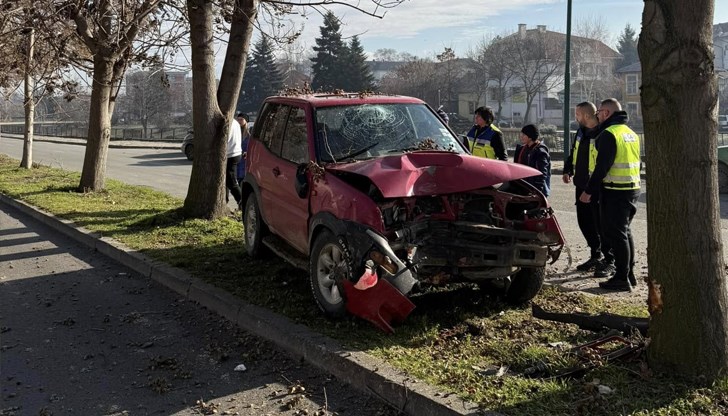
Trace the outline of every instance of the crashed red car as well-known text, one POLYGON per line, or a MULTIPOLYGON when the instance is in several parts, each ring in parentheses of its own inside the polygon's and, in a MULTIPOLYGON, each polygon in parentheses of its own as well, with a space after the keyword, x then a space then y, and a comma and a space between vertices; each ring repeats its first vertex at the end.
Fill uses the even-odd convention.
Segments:
POLYGON ((273 96, 264 102, 247 151, 243 206, 244 237, 248 253, 255 257, 266 246, 295 265, 309 270, 312 292, 320 309, 329 316, 340 316, 349 311, 390 332, 392 322, 403 320, 414 306, 407 297, 417 286, 464 282, 474 282, 489 290, 500 290, 508 301, 516 303, 531 300, 543 285, 545 262, 557 258, 564 243, 562 233, 545 197, 523 179, 540 173, 526 166, 470 156, 457 137, 426 103, 412 97, 348 94, 273 96))

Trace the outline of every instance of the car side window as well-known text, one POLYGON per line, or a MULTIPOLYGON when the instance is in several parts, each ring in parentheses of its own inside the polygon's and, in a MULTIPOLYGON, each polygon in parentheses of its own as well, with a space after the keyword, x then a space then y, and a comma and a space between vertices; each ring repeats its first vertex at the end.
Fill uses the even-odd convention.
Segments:
POLYGON ((303 108, 293 107, 290 112, 285 132, 281 156, 285 159, 297 164, 309 162, 309 146, 307 133, 306 114, 303 108))
POLYGON ((268 104, 265 109, 267 111, 263 115, 262 135, 261 140, 271 152, 280 156, 285 126, 289 111, 289 107, 284 105, 274 104, 268 104))

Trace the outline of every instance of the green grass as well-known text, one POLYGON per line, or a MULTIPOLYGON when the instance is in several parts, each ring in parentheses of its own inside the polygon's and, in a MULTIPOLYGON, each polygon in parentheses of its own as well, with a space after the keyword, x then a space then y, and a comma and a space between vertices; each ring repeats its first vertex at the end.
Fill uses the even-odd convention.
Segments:
MULTIPOLYGON (((0 193, 29 203, 105 236, 111 237, 149 256, 181 268, 252 303, 266 307, 339 340, 350 348, 362 350, 381 358, 417 378, 437 386, 443 391, 477 403, 484 408, 512 415, 602 415, 625 414, 654 415, 719 415, 728 413, 728 380, 722 380, 711 386, 665 374, 651 374, 643 357, 611 363, 597 363, 578 378, 559 378, 552 375, 583 364, 568 348, 593 340, 601 335, 571 325, 533 319, 529 308, 518 308, 482 298, 477 290, 464 285, 443 290, 431 290, 412 296, 417 308, 394 335, 383 334, 367 323, 353 318, 333 322, 323 318, 314 304, 305 272, 290 267, 278 258, 252 259, 245 256, 240 221, 233 217, 212 221, 185 219, 180 212, 182 201, 151 189, 108 180, 105 192, 81 194, 74 191, 79 181, 79 174, 41 166, 31 170, 18 169, 19 162, 0 155, 0 193), (508 367, 504 376, 487 375, 488 370, 508 367), (529 378, 525 374, 532 368, 540 368, 542 377, 529 378), (612 388, 616 393, 604 395, 598 392, 598 384, 612 388)), ((611 312, 624 315, 647 316, 646 307, 597 297, 546 289, 534 301, 549 311, 611 312)))

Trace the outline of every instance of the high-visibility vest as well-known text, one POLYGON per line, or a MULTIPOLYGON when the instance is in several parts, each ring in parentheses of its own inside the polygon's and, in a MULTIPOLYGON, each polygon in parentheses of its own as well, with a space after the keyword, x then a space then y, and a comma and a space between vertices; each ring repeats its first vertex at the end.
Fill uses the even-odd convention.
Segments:
POLYGON ((614 162, 609 170, 603 180, 603 185, 605 189, 618 190, 633 190, 640 189, 640 139, 637 134, 624 124, 611 125, 607 130, 615 137, 616 145, 616 153, 614 162))
POLYGON ((471 129, 467 136, 468 146, 474 156, 482 157, 492 159, 496 159, 495 151, 491 144, 491 139, 495 136, 496 132, 501 132, 496 126, 490 125, 475 138, 476 126, 471 129))
MULTIPOLYGON (((592 138, 589 143, 589 151, 588 172, 590 176, 593 172, 596 165, 596 149, 592 138)), ((577 157, 580 144, 582 138, 583 132, 582 128, 578 131, 582 133, 582 135, 576 135, 575 140, 575 144, 573 156, 572 161, 572 166, 574 166, 574 172, 576 171, 575 166, 576 168, 577 157)))

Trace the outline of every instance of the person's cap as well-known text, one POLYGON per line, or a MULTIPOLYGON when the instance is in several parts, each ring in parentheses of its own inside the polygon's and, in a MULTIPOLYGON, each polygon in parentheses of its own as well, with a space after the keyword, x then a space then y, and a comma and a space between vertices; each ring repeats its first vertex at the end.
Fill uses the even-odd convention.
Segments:
POLYGON ((522 127, 521 132, 534 141, 538 139, 540 134, 538 127, 532 124, 530 124, 522 127))
POLYGON ((236 118, 240 118, 241 117, 245 119, 246 121, 248 120, 248 116, 247 114, 243 112, 239 112, 236 117, 236 118))

